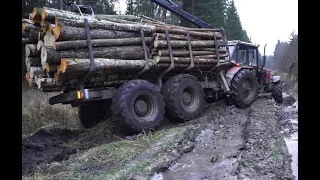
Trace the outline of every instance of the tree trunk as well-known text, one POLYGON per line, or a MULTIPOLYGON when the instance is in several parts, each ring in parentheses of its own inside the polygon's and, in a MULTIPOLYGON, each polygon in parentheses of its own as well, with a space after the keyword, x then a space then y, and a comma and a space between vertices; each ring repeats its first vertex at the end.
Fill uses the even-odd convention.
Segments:
POLYGON ((29 34, 25 31, 22 30, 22 37, 29 37, 29 34))
MULTIPOLYGON (((118 23, 102 20, 101 21, 89 19, 88 21, 90 29, 101 29, 110 30, 123 31, 136 32, 140 32, 140 29, 143 29, 145 33, 151 33, 155 32, 155 26, 146 25, 140 24, 124 24, 118 23)), ((61 23, 67 26, 80 27, 85 27, 84 25, 84 21, 83 19, 79 20, 76 20, 59 18, 59 24, 61 24, 61 23)))
POLYGON ((22 30, 28 32, 30 32, 32 30, 40 31, 41 29, 41 27, 36 26, 32 24, 24 23, 22 23, 22 30))
MULTIPOLYGON (((60 41, 77 40, 87 40, 86 32, 84 28, 84 27, 79 28, 70 26, 55 26, 53 29, 53 33, 55 37, 56 41, 60 41)), ((112 39, 123 38, 140 37, 140 33, 129 32, 117 31, 110 30, 96 29, 91 29, 90 32, 91 39, 112 39)))
POLYGON ((32 40, 38 40, 38 35, 39 31, 31 29, 29 33, 29 38, 32 40))
MULTIPOLYGON (((190 36, 195 37, 209 38, 213 39, 214 35, 215 34, 217 38, 217 39, 221 39, 222 37, 221 33, 217 32, 210 33, 200 32, 193 31, 190 31, 189 30, 190 36)), ((187 35, 187 33, 188 31, 183 29, 172 29, 168 28, 168 32, 172 34, 187 35)), ((156 28, 156 32, 159 33, 157 32, 161 33, 165 33, 165 29, 167 28, 158 26, 156 28)))
MULTIPOLYGON (((187 37, 183 35, 175 35, 169 34, 170 40, 187 40, 187 37)), ((166 36, 165 33, 155 33, 154 36, 155 36, 155 40, 166 40, 166 36)), ((195 39, 194 37, 190 37, 190 40, 195 40, 195 39)))
POLYGON ((133 15, 102 15, 98 14, 100 15, 95 15, 95 18, 99 20, 110 20, 108 21, 115 19, 127 20, 128 21, 139 22, 140 20, 139 18, 133 15))
POLYGON ((38 57, 40 56, 40 52, 38 51, 37 50, 37 44, 26 44, 25 49, 26 57, 30 56, 31 57, 38 57))
POLYGON ((59 65, 55 64, 49 65, 47 62, 46 66, 45 70, 46 68, 46 72, 51 73, 59 72, 58 71, 59 65))
POLYGON ((37 40, 31 40, 30 38, 26 37, 22 37, 22 44, 30 44, 37 43, 37 40))
MULTIPOLYGON (((91 41, 92 45, 92 47, 104 47, 123 46, 142 45, 142 41, 140 37, 135 37, 137 38, 133 38, 113 39, 95 39, 91 41)), ((75 49, 88 48, 87 41, 88 40, 76 40, 74 41, 67 41, 55 42, 54 46, 53 46, 55 50, 62 50, 75 49)), ((150 44, 152 42, 152 38, 151 37, 147 37, 143 40, 145 40, 147 44, 150 44)))
MULTIPOLYGON (((193 58, 195 64, 211 64, 213 65, 217 63, 218 62, 217 59, 209 59, 197 58, 193 58)), ((175 63, 182 64, 190 64, 191 62, 190 58, 178 57, 174 57, 173 59, 175 63)), ((156 56, 158 57, 154 57, 155 61, 161 63, 171 63, 171 61, 170 57, 160 57, 156 56)))
MULTIPOLYGON (((173 50, 172 53, 173 56, 176 57, 190 57, 190 51, 186 50, 173 50)), ((213 55, 216 53, 212 51, 192 51, 193 56, 198 56, 209 55, 213 55)), ((167 50, 160 50, 156 52, 155 51, 155 55, 160 56, 169 56, 169 51, 167 50)), ((224 54, 224 52, 219 50, 221 54, 224 54)))
POLYGON ((88 18, 88 19, 92 18, 91 16, 84 14, 84 17, 81 16, 77 14, 68 12, 64 12, 60 10, 56 10, 45 8, 43 9, 41 14, 42 20, 49 22, 50 22, 54 23, 56 18, 56 17, 63 18, 74 20, 83 20, 84 18, 88 18))
MULTIPOLYGON (((98 58, 103 58, 122 59, 127 59, 131 60, 138 59, 144 59, 144 52, 142 47, 140 46, 120 46, 118 47, 101 47, 93 48, 93 54, 95 59, 98 58)), ((57 51, 55 50, 51 47, 43 47, 41 50, 41 63, 44 64, 49 63, 50 65, 60 63, 62 57, 63 58, 89 58, 89 54, 88 49, 82 49, 76 50, 76 49, 64 51, 57 51)))
POLYGON ((33 67, 39 67, 41 66, 41 62, 40 57, 30 57, 26 56, 25 59, 26 67, 27 71, 30 71, 30 68, 33 67))
MULTIPOLYGON (((210 48, 214 47, 214 41, 191 41, 191 46, 195 48, 202 48, 202 47, 206 48, 210 48)), ((188 41, 182 41, 174 40, 169 42, 171 42, 171 47, 176 49, 179 48, 188 48, 188 41)), ((167 48, 168 46, 167 41, 161 40, 157 41, 154 41, 154 47, 157 48, 167 48)))
MULTIPOLYGON (((126 71, 126 72, 131 71, 139 70, 143 68, 144 68, 146 61, 144 60, 128 60, 112 59, 96 58, 95 61, 95 69, 94 74, 104 74, 106 73, 126 71)), ((78 74, 83 74, 87 72, 90 68, 90 59, 71 59, 63 58, 61 61, 60 67, 59 68, 60 72, 58 73, 58 77, 55 78, 62 80, 60 78, 62 75, 62 79, 67 79, 69 77, 77 77, 78 74)), ((150 60, 150 64, 151 66, 155 66, 156 64, 154 60, 150 60)))

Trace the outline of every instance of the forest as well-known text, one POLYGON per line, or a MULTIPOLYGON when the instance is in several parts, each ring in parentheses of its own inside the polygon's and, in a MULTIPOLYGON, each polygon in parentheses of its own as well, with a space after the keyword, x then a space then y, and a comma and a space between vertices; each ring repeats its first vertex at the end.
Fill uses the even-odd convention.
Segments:
MULTIPOLYGON (((179 7, 197 17, 209 23, 214 27, 219 28, 221 27, 225 29, 229 40, 240 40, 248 42, 251 42, 246 30, 242 27, 236 7, 233 0, 173 0, 179 7)), ((192 27, 192 24, 180 19, 176 16, 165 9, 160 7, 151 1, 149 0, 127 0, 126 3, 127 6, 125 14, 138 15, 144 15, 167 23, 189 27, 192 27)), ((114 3, 120 2, 118 0, 75 0, 76 4, 90 5, 96 14, 120 14, 115 9, 114 3)), ((63 1, 64 0, 22 0, 22 12, 25 13, 31 12, 34 7, 48 7, 66 10, 67 8, 63 1)))

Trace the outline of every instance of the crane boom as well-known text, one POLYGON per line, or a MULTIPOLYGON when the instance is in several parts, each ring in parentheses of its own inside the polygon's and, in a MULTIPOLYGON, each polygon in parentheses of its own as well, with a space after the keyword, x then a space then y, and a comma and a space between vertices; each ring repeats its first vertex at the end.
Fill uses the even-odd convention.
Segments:
POLYGON ((189 21, 193 24, 200 28, 212 28, 212 26, 206 22, 200 19, 185 11, 184 11, 175 4, 170 0, 166 1, 167 0, 151 0, 151 1, 164 8, 175 14, 181 18, 185 19, 185 20, 189 21))

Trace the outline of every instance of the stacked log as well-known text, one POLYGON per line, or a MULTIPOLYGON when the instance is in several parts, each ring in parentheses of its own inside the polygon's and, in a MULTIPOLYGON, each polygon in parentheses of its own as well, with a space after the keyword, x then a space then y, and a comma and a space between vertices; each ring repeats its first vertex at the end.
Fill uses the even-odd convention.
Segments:
POLYGON ((216 49, 216 43, 214 39, 221 40, 223 37, 219 29, 195 29, 166 24, 148 17, 142 16, 137 17, 130 15, 96 15, 92 17, 88 15, 81 16, 77 13, 44 7, 42 8, 34 8, 30 15, 30 19, 23 19, 23 30, 22 37, 31 39, 32 43, 26 44, 26 64, 28 72, 26 78, 31 86, 35 86, 44 91, 59 91, 75 87, 80 80, 90 69, 90 56, 86 29, 84 20, 87 19, 93 54, 95 71, 92 72, 90 77, 85 83, 85 87, 97 87, 112 86, 115 84, 120 84, 128 80, 144 68, 149 61, 150 72, 163 71, 170 67, 172 60, 174 61, 175 67, 184 69, 189 67, 192 61, 197 67, 196 69, 205 71, 211 69, 219 64, 227 63, 227 59, 228 55, 226 49, 216 49), (116 78, 111 77, 121 73, 122 75, 116 78))

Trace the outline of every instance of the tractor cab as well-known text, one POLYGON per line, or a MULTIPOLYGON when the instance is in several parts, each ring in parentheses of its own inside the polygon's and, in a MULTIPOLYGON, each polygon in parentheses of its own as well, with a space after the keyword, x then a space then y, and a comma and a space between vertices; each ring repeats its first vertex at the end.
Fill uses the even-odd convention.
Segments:
POLYGON ((228 41, 228 43, 230 54, 230 60, 235 63, 239 64, 241 66, 249 66, 255 68, 262 67, 263 65, 261 62, 261 56, 258 50, 259 45, 253 45, 255 44, 239 41, 228 41))

